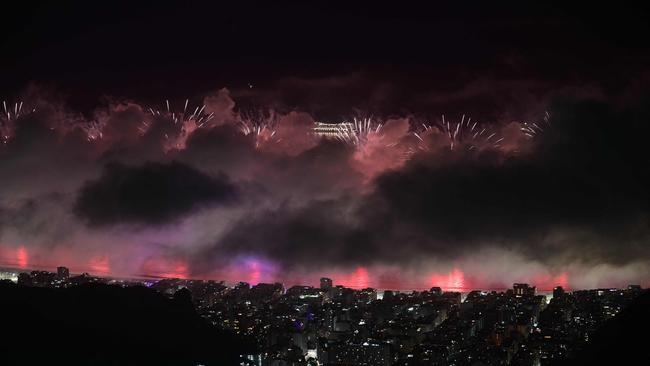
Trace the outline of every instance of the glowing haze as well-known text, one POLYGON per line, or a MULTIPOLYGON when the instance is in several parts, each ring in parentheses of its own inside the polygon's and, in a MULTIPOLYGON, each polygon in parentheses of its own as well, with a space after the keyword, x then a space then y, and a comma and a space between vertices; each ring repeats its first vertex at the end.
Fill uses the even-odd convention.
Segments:
POLYGON ((650 257, 647 250, 650 176, 647 163, 648 110, 641 101, 613 105, 578 97, 550 102, 517 120, 482 121, 478 115, 368 116, 321 120, 304 111, 241 110, 228 89, 220 89, 198 101, 164 101, 156 106, 116 99, 85 116, 33 89, 21 103, 5 102, 1 121, 2 143, 0 150, 0 264, 20 268, 49 268, 66 264, 72 271, 108 275, 223 279, 229 281, 304 283, 315 284, 321 275, 347 286, 412 289, 440 286, 446 289, 503 288, 514 282, 529 282, 546 289, 559 285, 571 288, 623 285, 634 282, 647 285, 650 257))

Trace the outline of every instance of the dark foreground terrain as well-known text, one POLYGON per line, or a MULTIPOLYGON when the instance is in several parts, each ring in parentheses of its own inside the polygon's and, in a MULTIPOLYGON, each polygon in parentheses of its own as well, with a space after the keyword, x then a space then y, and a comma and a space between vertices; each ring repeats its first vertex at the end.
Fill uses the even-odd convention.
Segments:
POLYGON ((125 288, 100 284, 91 284, 65 288, 42 288, 18 286, 8 283, 0 283, 0 306, 2 338, 0 342, 0 365, 223 365, 238 364, 239 355, 251 350, 242 341, 229 332, 218 330, 209 325, 194 312, 188 290, 180 291, 172 299, 168 299, 156 292, 141 286, 125 288))
MULTIPOLYGON (((156 290, 137 285, 128 287, 94 283, 59 288, 22 286, 0 280, 0 306, 2 338, 0 342, 0 366, 9 365, 239 365, 242 355, 260 354, 259 350, 233 332, 213 327, 197 314, 189 290, 183 287, 168 298, 156 290)), ((542 361, 542 365, 650 365, 650 292, 639 290, 638 294, 617 314, 588 334, 588 342, 576 344, 567 358, 550 357, 542 361)), ((438 361, 420 362, 415 364, 500 365, 508 364, 507 359, 477 360, 473 358, 462 362, 438 361)), ((532 365, 529 359, 516 358, 508 360, 511 365, 532 365)), ((454 336, 439 326, 442 338, 449 339, 454 336)), ((306 364, 303 357, 298 357, 291 362, 302 365, 306 364)), ((391 364, 400 365, 413 364, 396 361, 394 357, 391 364)), ((377 364, 360 361, 351 364, 360 365, 377 364)), ((547 310, 551 312, 558 304, 554 302, 547 310)), ((277 329, 271 336, 280 336, 277 329)))
POLYGON ((641 365, 650 365, 650 291, 646 291, 638 297, 626 308, 613 318, 609 320, 592 335, 584 348, 573 357, 566 361, 563 365, 641 365))

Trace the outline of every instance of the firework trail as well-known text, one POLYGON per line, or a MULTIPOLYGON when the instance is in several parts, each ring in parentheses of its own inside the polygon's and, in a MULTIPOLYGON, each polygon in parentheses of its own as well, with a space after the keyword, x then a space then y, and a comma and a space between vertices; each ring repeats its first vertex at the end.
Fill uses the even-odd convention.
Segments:
MULTIPOLYGON (((506 148, 508 142, 504 140, 505 134, 504 130, 476 122, 464 115, 457 121, 448 120, 444 114, 440 120, 431 124, 424 122, 418 127, 411 125, 410 132, 405 132, 406 139, 400 134, 396 135, 390 127, 390 120, 384 123, 371 117, 355 117, 340 123, 328 123, 314 122, 313 135, 340 141, 354 148, 358 154, 376 154, 385 149, 392 150, 385 155, 403 154, 403 159, 408 159, 419 151, 430 151, 435 145, 447 147, 451 150, 468 150, 488 148, 506 148)), ((184 149, 189 136, 197 129, 214 127, 214 113, 207 113, 203 104, 191 108, 189 99, 185 99, 181 109, 175 110, 169 100, 165 100, 162 108, 149 108, 146 116, 138 127, 138 134, 143 137, 156 123, 163 122, 158 132, 164 138, 162 142, 165 151, 184 149)), ((282 141, 279 123, 281 116, 270 110, 239 111, 236 121, 240 133, 254 139, 255 148, 261 148, 282 141)), ((0 143, 7 144, 15 134, 16 125, 21 117, 35 111, 35 108, 27 108, 23 102, 9 103, 3 100, 0 116, 0 143)), ((104 121, 88 121, 65 113, 63 119, 64 123, 51 127, 65 133, 77 128, 83 131, 88 141, 95 142, 103 139, 106 126, 104 121)), ((545 113, 540 122, 522 122, 517 127, 525 138, 530 139, 536 138, 551 126, 549 111, 545 113)))
POLYGON ((381 135, 382 124, 373 122, 371 118, 362 118, 360 119, 354 118, 352 122, 345 122, 338 124, 334 136, 338 140, 345 143, 359 148, 364 146, 372 135, 381 135))
POLYGON ((14 103, 13 108, 11 105, 7 105, 7 101, 3 101, 2 104, 3 108, 3 112, 0 118, 0 143, 6 144, 10 140, 13 135, 15 128, 16 123, 19 118, 24 115, 35 112, 35 108, 29 109, 24 108, 23 102, 21 101, 14 103))
MULTIPOLYGON (((206 114, 204 113, 205 105, 197 106, 191 114, 188 114, 189 99, 186 98, 182 112, 176 112, 172 107, 169 100, 165 100, 165 108, 161 110, 162 109, 147 108, 151 116, 169 118, 173 123, 181 128, 183 128, 190 124, 195 126, 195 128, 203 128, 209 121, 213 119, 214 113, 206 114)), ((143 124, 140 129, 141 133, 145 133, 151 125, 151 121, 143 121, 143 124)))
POLYGON ((98 121, 90 121, 80 124, 79 126, 84 132, 86 135, 87 141, 91 142, 103 139, 103 134, 104 124, 98 121))
POLYGON ((176 112, 171 105, 169 100, 165 100, 165 108, 161 110, 159 109, 149 108, 148 110, 153 119, 149 120, 144 120, 138 128, 142 136, 150 129, 157 118, 162 118, 170 120, 176 131, 171 134, 168 132, 164 133, 164 136, 167 141, 166 146, 166 150, 175 149, 184 149, 187 138, 197 129, 205 127, 214 117, 214 113, 204 114, 205 105, 196 106, 191 113, 188 111, 189 99, 186 99, 183 107, 182 112, 176 112))
POLYGON ((548 111, 546 111, 543 118, 543 122, 538 123, 532 122, 533 123, 523 122, 523 126, 520 130, 530 139, 537 137, 541 133, 542 133, 549 127, 551 127, 550 119, 550 115, 548 111))
POLYGON ((481 125, 477 122, 472 122, 471 118, 468 118, 463 114, 459 122, 453 122, 446 120, 443 114, 440 123, 433 125, 422 123, 421 130, 412 133, 417 138, 419 142, 418 146, 420 150, 428 150, 424 136, 431 133, 440 132, 447 140, 451 150, 457 149, 460 145, 467 145, 469 150, 476 149, 485 146, 490 146, 495 148, 499 148, 503 138, 498 135, 498 133, 489 128, 481 125))
POLYGON ((256 112, 242 112, 240 115, 239 128, 240 132, 246 136, 253 136, 255 139, 255 147, 258 148, 263 144, 280 142, 281 139, 277 137, 277 125, 279 118, 273 110, 270 110, 268 114, 260 110, 256 112))

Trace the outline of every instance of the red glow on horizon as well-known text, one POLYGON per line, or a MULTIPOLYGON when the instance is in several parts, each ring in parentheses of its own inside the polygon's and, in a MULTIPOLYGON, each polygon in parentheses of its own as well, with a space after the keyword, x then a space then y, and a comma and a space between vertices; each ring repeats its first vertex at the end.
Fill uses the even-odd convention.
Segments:
POLYGON ((141 270, 144 275, 155 277, 189 279, 189 269, 187 263, 182 260, 157 257, 153 257, 146 260, 141 266, 141 270))
POLYGON ((553 281, 556 285, 557 286, 561 286, 565 290, 570 290, 568 278, 568 273, 564 272, 559 275, 555 277, 553 281))
POLYGON ((17 248, 16 253, 16 262, 20 269, 25 269, 28 267, 29 261, 29 256, 27 250, 23 247, 22 246, 17 248))
POLYGON ((14 266, 21 269, 27 269, 29 265, 29 254, 27 250, 24 246, 20 246, 15 248, 0 245, 0 265, 5 265, 14 266))
POLYGON ((88 264, 90 271, 94 274, 108 275, 111 271, 110 264, 108 256, 105 255, 101 256, 94 257, 90 259, 88 264))
POLYGON ((549 275, 539 275, 534 278, 532 282, 538 289, 543 290, 550 290, 557 286, 561 286, 565 290, 570 290, 569 283, 569 278, 567 272, 563 272, 555 276, 549 275))
POLYGON ((440 274, 436 273, 431 275, 429 278, 429 287, 440 287, 444 291, 459 291, 467 289, 466 284, 464 272, 457 268, 454 268, 452 271, 446 274, 440 274))
POLYGON ((261 277, 261 273, 260 264, 256 261, 252 261, 249 263, 250 271, 247 281, 248 280, 248 284, 254 285, 258 284, 260 281, 261 277))
POLYGON ((336 284, 340 284, 346 287, 352 288, 359 289, 370 287, 370 277, 368 271, 365 267, 358 267, 355 271, 351 273, 338 276, 333 276, 333 279, 336 284))

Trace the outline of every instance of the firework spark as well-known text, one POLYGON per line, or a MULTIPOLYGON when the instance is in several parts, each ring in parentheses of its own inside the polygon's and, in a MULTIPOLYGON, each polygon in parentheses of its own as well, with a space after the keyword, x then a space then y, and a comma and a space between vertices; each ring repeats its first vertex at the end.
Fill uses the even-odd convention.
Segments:
POLYGON ((103 139, 103 134, 104 124, 98 121, 90 121, 80 124, 79 127, 85 132, 87 140, 91 142, 103 139))
POLYGON ((240 115, 239 128, 242 134, 249 136, 253 136, 255 139, 255 147, 258 148, 263 144, 277 142, 281 141, 276 134, 277 133, 276 126, 279 118, 273 110, 270 110, 267 114, 262 111, 252 112, 242 112, 240 115))
POLYGON ((184 149, 187 138, 197 129, 206 127, 214 117, 214 113, 204 113, 205 105, 196 106, 190 114, 191 109, 188 110, 189 103, 189 99, 186 99, 183 107, 182 112, 175 111, 169 101, 165 99, 165 108, 159 109, 149 108, 148 110, 153 120, 144 120, 139 128, 140 133, 143 135, 150 129, 156 118, 162 118, 170 120, 177 129, 172 135, 168 132, 163 135, 167 141, 165 148, 168 150, 173 149, 184 149))
POLYGON ((537 123, 535 122, 530 123, 528 122, 523 122, 523 126, 520 130, 530 139, 537 137, 540 133, 544 132, 547 128, 551 126, 550 119, 550 115, 548 111, 546 111, 543 118, 542 122, 537 123))
POLYGON ((440 122, 434 125, 422 123, 421 128, 412 134, 420 141, 418 146, 420 150, 428 150, 424 136, 436 132, 440 132, 447 140, 451 151, 462 145, 467 147, 468 151, 485 146, 490 146, 495 148, 499 148, 503 138, 496 132, 489 127, 481 125, 477 121, 472 122, 472 119, 463 114, 459 122, 450 122, 443 114, 440 122))
POLYGON ((7 102, 3 100, 3 112, 0 118, 0 143, 6 144, 10 140, 13 135, 15 128, 16 122, 20 117, 35 111, 35 108, 30 109, 25 107, 22 101, 15 102, 13 106, 7 104, 7 102))
POLYGON ((344 122, 337 125, 334 136, 336 139, 352 146, 361 147, 367 143, 371 135, 380 135, 383 124, 374 122, 371 118, 362 118, 360 119, 354 118, 352 122, 344 122))

